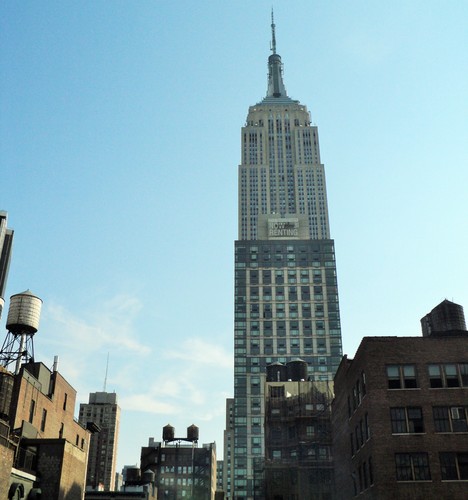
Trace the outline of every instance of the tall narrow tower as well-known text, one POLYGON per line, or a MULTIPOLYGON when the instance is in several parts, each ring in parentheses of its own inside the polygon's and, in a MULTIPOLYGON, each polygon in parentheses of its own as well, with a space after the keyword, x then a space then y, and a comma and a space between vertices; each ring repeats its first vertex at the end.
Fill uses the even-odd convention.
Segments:
POLYGON ((89 402, 80 404, 79 417, 79 421, 83 424, 92 423, 96 424, 100 427, 100 431, 92 435, 90 441, 86 480, 86 488, 92 491, 98 491, 100 487, 104 487, 104 491, 114 491, 117 451, 120 417, 120 408, 117 403, 117 397, 116 393, 100 392, 89 394, 89 402))
POLYGON ((273 362, 286 363, 297 356, 308 363, 308 379, 319 381, 331 381, 341 359, 341 337, 334 243, 330 236, 324 166, 321 162, 317 127, 312 125, 307 107, 288 97, 283 80, 283 65, 276 51, 275 23, 272 16, 272 53, 268 59, 268 90, 265 98, 249 108, 246 124, 242 129, 242 145, 238 192, 239 239, 235 243, 235 283, 234 482, 233 498, 237 500, 260 498, 257 470, 261 470, 264 453, 264 387, 266 366, 273 362))

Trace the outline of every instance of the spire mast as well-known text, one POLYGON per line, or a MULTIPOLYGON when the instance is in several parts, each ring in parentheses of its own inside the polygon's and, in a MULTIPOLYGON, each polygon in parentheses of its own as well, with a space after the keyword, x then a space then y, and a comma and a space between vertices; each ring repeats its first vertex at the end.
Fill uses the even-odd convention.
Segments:
POLYGON ((276 42, 275 31, 274 14, 273 9, 272 7, 271 16, 271 22, 272 36, 272 40, 271 49, 273 54, 276 54, 276 42))
POLYGON ((107 357, 106 370, 105 375, 103 388, 103 392, 106 392, 107 382, 108 375, 109 359, 109 352, 107 353, 107 357))

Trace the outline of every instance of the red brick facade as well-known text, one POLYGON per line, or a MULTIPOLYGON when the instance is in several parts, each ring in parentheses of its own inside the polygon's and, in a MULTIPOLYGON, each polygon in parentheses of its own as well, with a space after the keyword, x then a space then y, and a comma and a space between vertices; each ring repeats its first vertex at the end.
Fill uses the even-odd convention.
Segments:
POLYGON ((350 499, 356 496, 365 499, 394 500, 441 499, 464 500, 468 498, 468 436, 468 333, 462 332, 455 336, 423 337, 364 337, 353 361, 344 357, 335 377, 335 398, 332 408, 333 430, 333 449, 335 464, 336 499, 350 499))
POLYGON ((20 373, 15 376, 14 386, 9 417, 11 430, 19 439, 19 450, 14 466, 19 472, 23 471, 37 481, 36 485, 42 489, 42 498, 62 500, 82 500, 84 493, 85 476, 90 433, 74 419, 76 392, 70 384, 56 371, 52 372, 42 363, 30 363, 22 366, 20 373))

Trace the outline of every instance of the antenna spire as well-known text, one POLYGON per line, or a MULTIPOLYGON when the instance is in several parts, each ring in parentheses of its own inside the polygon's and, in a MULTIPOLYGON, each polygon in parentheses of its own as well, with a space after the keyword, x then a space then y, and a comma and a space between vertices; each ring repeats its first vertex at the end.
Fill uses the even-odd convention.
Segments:
POLYGON ((272 36, 272 40, 271 49, 273 54, 276 54, 276 41, 275 32, 274 13, 273 9, 272 7, 271 16, 271 22, 272 36))
POLYGON ((106 368, 105 377, 104 381, 103 392, 106 392, 107 380, 108 375, 109 357, 109 351, 107 354, 107 359, 106 368))
POLYGON ((272 7, 271 16, 271 26, 272 32, 271 49, 272 53, 268 59, 268 84, 267 97, 273 97, 277 98, 282 97, 287 97, 287 93, 282 78, 282 69, 283 69, 280 55, 277 54, 276 49, 276 40, 274 16, 273 8, 272 7))

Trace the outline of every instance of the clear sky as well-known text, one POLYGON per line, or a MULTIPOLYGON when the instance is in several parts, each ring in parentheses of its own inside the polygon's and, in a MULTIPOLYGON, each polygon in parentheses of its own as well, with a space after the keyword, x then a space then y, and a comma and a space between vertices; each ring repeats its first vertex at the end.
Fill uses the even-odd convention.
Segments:
MULTIPOLYGON (((60 370, 78 391, 78 402, 87 402, 88 393, 103 390, 108 352, 110 357, 106 390, 118 392, 122 413, 118 465, 135 464, 150 435, 160 440, 163 426, 170 422, 181 437, 192 422, 200 427, 201 442, 216 441, 221 452, 225 398, 233 395, 233 243, 237 235, 237 167, 240 161, 240 132, 249 108, 266 95, 271 1, 28 1, 3 0, 0 4, 0 209, 7 210, 16 236, 6 297, 30 289, 44 300, 40 329, 35 338, 36 358, 51 367, 54 354, 60 357, 60 370)), ((319 129, 322 160, 326 168, 331 230, 336 246, 344 351, 352 357, 363 335, 420 335, 419 319, 446 297, 468 308, 467 250, 468 246, 467 5, 466 1, 376 1, 290 0, 274 2, 278 51, 284 63, 284 79, 289 95, 306 105, 319 129)), ((5 335, 5 313, 0 326, 5 335)))

